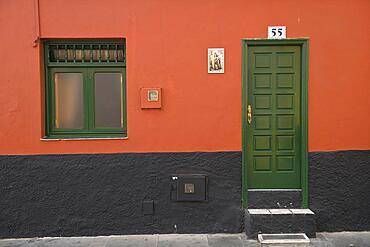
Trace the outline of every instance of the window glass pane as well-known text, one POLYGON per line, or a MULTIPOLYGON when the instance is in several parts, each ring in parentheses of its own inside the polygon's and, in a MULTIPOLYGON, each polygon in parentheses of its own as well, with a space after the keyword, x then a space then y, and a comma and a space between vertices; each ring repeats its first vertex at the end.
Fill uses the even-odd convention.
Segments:
POLYGON ((95 128, 122 128, 122 73, 95 73, 94 77, 95 91, 95 128))
POLYGON ((55 114, 55 124, 56 128, 62 128, 66 129, 69 128, 74 129, 83 128, 84 123, 83 110, 83 77, 81 73, 55 73, 55 114))

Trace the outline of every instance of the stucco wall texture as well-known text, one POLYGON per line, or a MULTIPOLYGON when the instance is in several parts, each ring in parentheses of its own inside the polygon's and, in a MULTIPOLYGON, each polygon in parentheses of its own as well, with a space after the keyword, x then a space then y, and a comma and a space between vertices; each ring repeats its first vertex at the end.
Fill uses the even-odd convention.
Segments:
POLYGON ((32 47, 37 28, 35 1, 27 0, 0 1, 0 154, 88 153, 207 151, 240 151, 242 143, 242 87, 241 38, 266 38, 268 25, 286 25, 288 38, 308 37, 310 41, 309 56, 309 151, 370 149, 370 129, 368 125, 370 119, 369 78, 370 37, 369 0, 346 1, 342 0, 332 1, 311 0, 257 1, 236 0, 231 2, 224 0, 215 1, 129 0, 89 0, 40 0, 40 31, 42 39, 55 38, 126 38, 127 50, 127 94, 128 140, 42 141, 43 131, 43 73, 41 55, 42 46, 32 47), (141 110, 140 105, 140 87, 163 87, 163 108, 159 110, 141 110), (225 74, 207 74, 207 51, 208 47, 225 47, 225 74))

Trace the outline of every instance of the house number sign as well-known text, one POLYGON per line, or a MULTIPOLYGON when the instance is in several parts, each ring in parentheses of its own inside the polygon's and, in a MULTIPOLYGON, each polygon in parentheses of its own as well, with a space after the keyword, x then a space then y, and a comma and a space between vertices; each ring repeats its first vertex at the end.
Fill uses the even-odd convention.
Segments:
POLYGON ((268 39, 285 39, 286 37, 286 26, 268 26, 268 39))

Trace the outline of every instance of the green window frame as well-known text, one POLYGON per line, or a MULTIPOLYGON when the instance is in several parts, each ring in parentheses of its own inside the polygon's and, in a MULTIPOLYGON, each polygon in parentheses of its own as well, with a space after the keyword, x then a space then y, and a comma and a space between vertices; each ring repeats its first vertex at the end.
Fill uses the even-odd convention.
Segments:
MULTIPOLYGON (((107 40, 47 40, 44 42, 45 92, 45 138, 56 139, 81 138, 112 138, 127 137, 126 96, 126 61, 125 56, 126 52, 124 39, 107 40), (99 119, 104 118, 104 107, 110 109, 108 105, 100 99, 100 106, 103 110, 96 111, 95 105, 97 101, 98 92, 102 87, 107 88, 105 85, 98 87, 98 75, 101 78, 107 78, 111 75, 111 81, 114 85, 109 93, 116 95, 111 114, 116 124, 109 124, 104 127, 102 123, 97 124, 96 112, 100 112, 99 119), (66 107, 67 104, 73 105, 68 108, 74 114, 69 114, 79 119, 80 124, 76 127, 64 127, 59 124, 60 120, 64 115, 59 113, 60 105, 64 105, 60 108, 66 107), (66 80, 65 87, 69 84, 69 89, 61 89, 62 82, 57 84, 58 78, 63 78, 59 75, 65 76, 69 74, 78 75, 79 80, 77 84, 70 79, 66 80), (61 101, 60 98, 70 92, 74 100, 67 100, 61 101), (78 91, 70 87, 73 83, 78 86, 78 91), (77 104, 75 108, 73 104, 77 104)), ((104 83, 106 79, 100 79, 99 83, 104 83)), ((99 95, 103 94, 99 91, 99 95)))

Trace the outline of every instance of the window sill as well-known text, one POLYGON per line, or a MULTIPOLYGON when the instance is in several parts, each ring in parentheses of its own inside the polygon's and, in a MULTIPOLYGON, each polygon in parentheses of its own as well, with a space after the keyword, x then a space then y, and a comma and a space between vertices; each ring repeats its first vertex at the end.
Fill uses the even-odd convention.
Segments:
POLYGON ((40 141, 80 141, 97 140, 125 140, 129 138, 127 137, 90 137, 77 137, 75 138, 40 138, 40 141))

